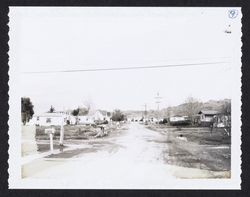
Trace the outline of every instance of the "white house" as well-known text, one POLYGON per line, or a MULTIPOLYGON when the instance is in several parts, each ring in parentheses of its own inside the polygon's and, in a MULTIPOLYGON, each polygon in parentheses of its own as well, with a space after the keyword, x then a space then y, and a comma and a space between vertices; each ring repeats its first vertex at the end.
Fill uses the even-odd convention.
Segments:
POLYGON ((94 121, 93 117, 86 115, 84 116, 80 116, 76 117, 78 118, 78 124, 93 124, 94 122, 94 121))
POLYGON ((65 125, 71 121, 71 122, 75 120, 69 115, 61 112, 55 112, 51 113, 47 113, 39 114, 34 115, 32 119, 29 121, 29 125, 49 126, 55 125, 53 126, 61 125, 61 124, 65 125))
POLYGON ((92 111, 87 114, 89 115, 82 116, 78 116, 78 124, 94 124, 95 122, 102 121, 106 121, 104 120, 110 121, 110 117, 107 116, 107 113, 103 112, 99 110, 95 111, 92 111))
POLYGON ((170 122, 176 122, 181 121, 185 121, 185 117, 183 116, 172 116, 174 117, 170 117, 170 122))
POLYGON ((171 125, 186 125, 190 123, 191 122, 189 118, 187 117, 189 116, 183 116, 178 115, 170 117, 169 121, 171 125))

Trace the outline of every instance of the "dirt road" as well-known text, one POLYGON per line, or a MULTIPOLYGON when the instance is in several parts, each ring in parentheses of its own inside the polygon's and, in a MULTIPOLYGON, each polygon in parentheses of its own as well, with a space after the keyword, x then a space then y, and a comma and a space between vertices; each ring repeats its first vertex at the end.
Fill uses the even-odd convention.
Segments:
MULTIPOLYGON (((63 180, 67 181, 76 179, 80 179, 85 188, 163 188, 171 179, 182 178, 213 178, 217 176, 224 176, 223 172, 216 172, 191 168, 180 167, 166 164, 165 159, 168 148, 167 143, 164 142, 168 136, 161 133, 147 129, 138 123, 129 123, 125 128, 119 129, 117 133, 111 135, 111 137, 86 141, 77 142, 79 144, 79 148, 61 153, 44 157, 33 161, 27 164, 23 165, 23 178, 41 179, 45 178, 63 180)), ((71 141, 67 143, 76 143, 76 141, 71 141)))

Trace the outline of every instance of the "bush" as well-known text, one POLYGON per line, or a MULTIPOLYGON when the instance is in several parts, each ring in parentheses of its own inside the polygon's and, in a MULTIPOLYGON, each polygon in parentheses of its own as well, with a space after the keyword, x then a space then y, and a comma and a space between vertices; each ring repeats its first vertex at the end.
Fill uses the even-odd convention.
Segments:
POLYGON ((167 118, 164 118, 162 122, 164 123, 162 124, 167 124, 168 122, 167 118))
POLYGON ((104 124, 108 124, 108 121, 106 120, 102 123, 104 124))
POLYGON ((95 124, 90 124, 91 127, 96 128, 97 126, 97 124, 93 123, 95 124))
POLYGON ((111 119, 114 121, 121 121, 125 120, 125 115, 119 110, 115 110, 112 115, 111 119))

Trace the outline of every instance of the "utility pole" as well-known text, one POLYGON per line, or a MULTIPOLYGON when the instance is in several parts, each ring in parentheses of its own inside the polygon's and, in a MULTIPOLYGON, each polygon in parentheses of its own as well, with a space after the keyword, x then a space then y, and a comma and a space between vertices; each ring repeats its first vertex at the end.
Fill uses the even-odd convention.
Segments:
POLYGON ((159 115, 160 105, 162 97, 161 98, 159 92, 157 92, 157 96, 155 98, 155 102, 157 105, 157 121, 159 124, 159 115))
POLYGON ((144 117, 146 121, 147 118, 147 104, 145 104, 143 105, 144 109, 144 117))

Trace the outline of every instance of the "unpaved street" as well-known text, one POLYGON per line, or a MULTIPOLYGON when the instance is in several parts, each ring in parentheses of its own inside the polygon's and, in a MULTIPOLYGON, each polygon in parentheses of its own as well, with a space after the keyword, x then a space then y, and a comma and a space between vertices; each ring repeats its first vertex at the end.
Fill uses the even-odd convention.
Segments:
POLYGON ((138 123, 131 123, 124 126, 115 133, 111 133, 109 137, 91 140, 73 141, 66 142, 70 145, 70 143, 79 144, 76 148, 52 155, 48 155, 44 157, 37 159, 23 165, 23 178, 28 179, 41 179, 46 178, 64 180, 73 180, 77 178, 81 179, 83 185, 87 188, 93 188, 94 186, 98 188, 124 188, 125 184, 127 188, 163 188, 167 184, 169 180, 177 178, 212 178, 218 176, 224 176, 224 172, 218 172, 203 170, 196 168, 188 168, 171 165, 166 164, 166 152, 169 148, 167 143, 163 143, 167 140, 167 135, 146 128, 138 123))

